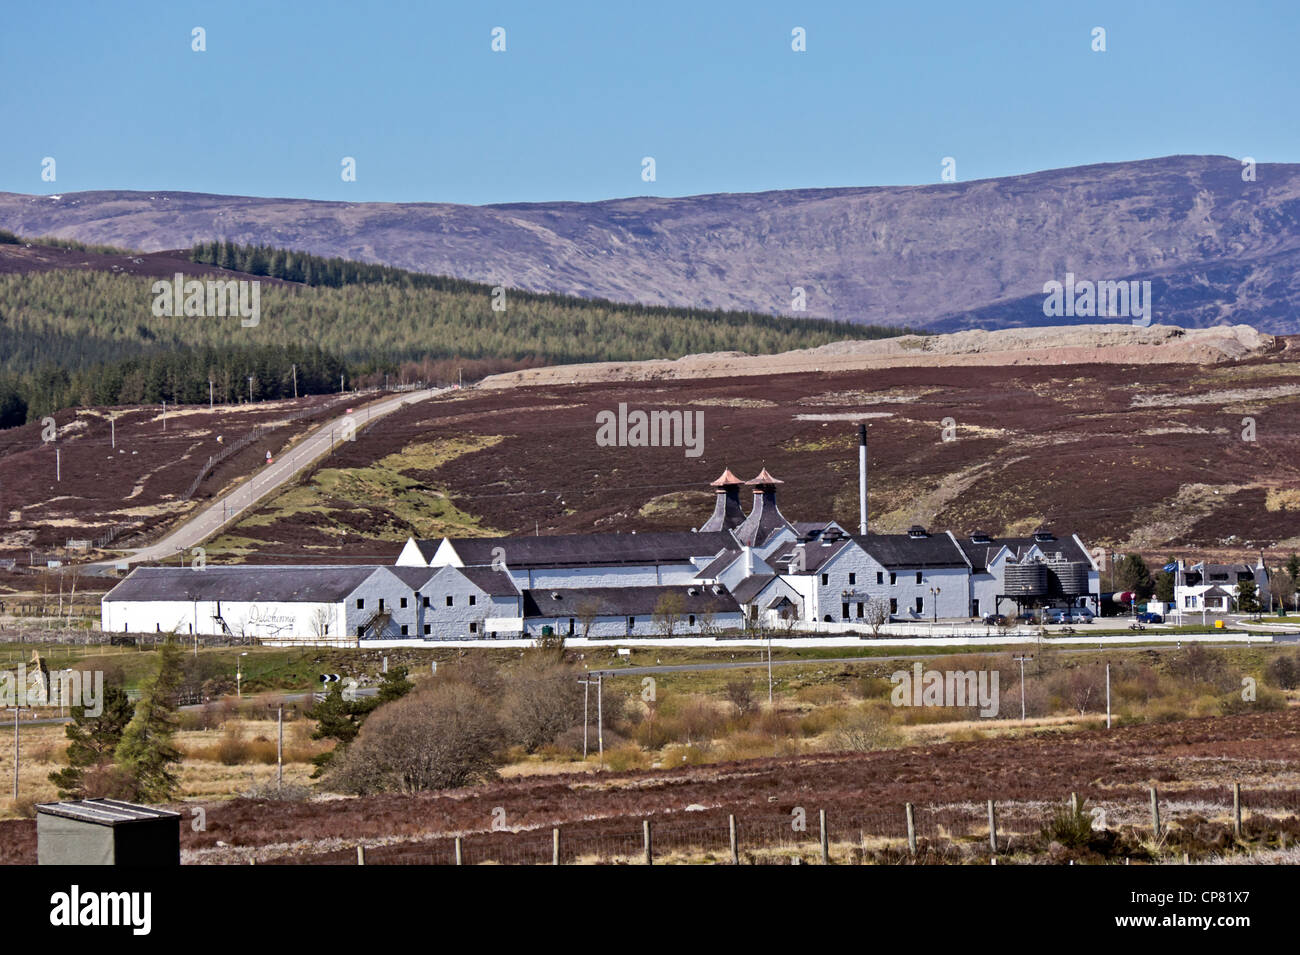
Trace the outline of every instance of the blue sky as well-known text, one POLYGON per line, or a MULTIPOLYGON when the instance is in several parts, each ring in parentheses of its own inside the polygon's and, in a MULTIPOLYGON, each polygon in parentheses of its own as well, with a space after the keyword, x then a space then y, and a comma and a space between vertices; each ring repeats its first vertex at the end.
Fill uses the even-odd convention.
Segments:
POLYGON ((953 3, 786 2, 420 3, 352 2, 96 3, 7 4, 0 30, 0 191, 46 194, 95 189, 175 190, 330 199, 484 203, 937 182, 944 156, 952 156, 960 181, 1075 165, 1186 153, 1252 156, 1263 163, 1300 161, 1295 42, 1300 35, 1300 4, 1287 2, 953 3), (806 29, 807 52, 791 51, 792 28, 806 29), (1107 52, 1092 52, 1091 30, 1105 27, 1107 52), (341 181, 344 156, 357 160, 356 182, 341 181), (491 30, 506 29, 506 52, 491 51, 491 30), (655 157, 656 181, 642 181, 642 157, 655 157), (206 30, 206 52, 191 50, 191 29, 206 30), (56 159, 56 181, 41 181, 43 158, 56 159))

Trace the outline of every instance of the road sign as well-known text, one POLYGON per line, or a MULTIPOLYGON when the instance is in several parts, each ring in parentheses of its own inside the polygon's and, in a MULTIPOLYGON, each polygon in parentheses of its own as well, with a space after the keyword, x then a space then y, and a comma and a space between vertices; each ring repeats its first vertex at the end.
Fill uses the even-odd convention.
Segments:
POLYGON ((323 683, 341 682, 341 674, 334 674, 321 674, 319 679, 323 683))

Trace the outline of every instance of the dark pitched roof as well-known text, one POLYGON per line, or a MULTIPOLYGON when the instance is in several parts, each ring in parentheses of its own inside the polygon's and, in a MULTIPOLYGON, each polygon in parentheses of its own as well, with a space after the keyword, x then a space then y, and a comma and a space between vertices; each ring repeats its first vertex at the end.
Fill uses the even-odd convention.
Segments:
POLYGON ((959 547, 969 560, 974 572, 984 572, 1004 544, 1017 559, 1027 553, 1036 545, 1043 554, 1050 557, 1059 552, 1065 560, 1090 562, 1089 556, 1072 537, 1058 538, 1046 541, 1040 541, 1029 535, 1028 537, 991 538, 975 543, 968 538, 957 537, 959 547))
POLYGON ((415 542, 418 550, 426 563, 430 562, 434 557, 441 542, 438 540, 416 540, 415 542))
POLYGON ((583 588, 537 588, 523 591, 525 618, 551 618, 580 615, 587 606, 594 608, 597 616, 644 616, 653 614, 660 598, 667 593, 680 593, 684 599, 683 614, 738 613, 739 607, 734 597, 723 588, 721 594, 715 594, 711 586, 694 586, 583 588))
POLYGON ((849 544, 850 538, 845 537, 829 543, 818 540, 806 542, 802 545, 794 541, 784 542, 766 558, 768 564, 781 573, 790 573, 790 562, 787 558, 792 558, 796 548, 802 546, 804 550, 804 558, 803 573, 813 573, 849 544))
POLYGON ((742 551, 737 549, 727 549, 722 552, 696 574, 696 579, 712 579, 730 565, 742 555, 742 551))
POLYGON ((934 534, 923 537, 914 537, 908 534, 874 534, 852 535, 852 539, 884 567, 909 568, 967 566, 963 552, 947 534, 934 534))
POLYGON ((386 566, 386 568, 414 590, 419 590, 430 579, 436 574, 438 568, 405 566, 386 566))
POLYGON ((489 568, 455 568, 483 592, 492 596, 518 596, 520 592, 510 575, 506 572, 489 568))
POLYGON ((189 567, 139 567, 108 592, 103 599, 115 601, 127 600, 138 601, 163 600, 185 601, 204 600, 253 601, 275 600, 293 602, 331 602, 343 599, 376 572, 392 572, 392 567, 364 566, 345 566, 239 565, 231 566, 209 565, 200 570, 189 567))
POLYGON ((738 603, 749 603, 769 584, 778 577, 773 574, 756 574, 739 581, 731 592, 738 603))
POLYGON ((684 563, 693 558, 709 558, 726 548, 737 548, 737 540, 730 531, 698 532, 612 533, 488 538, 453 538, 452 543, 465 566, 491 566, 494 548, 502 548, 504 563, 511 568, 558 566, 592 566, 659 563, 684 563))

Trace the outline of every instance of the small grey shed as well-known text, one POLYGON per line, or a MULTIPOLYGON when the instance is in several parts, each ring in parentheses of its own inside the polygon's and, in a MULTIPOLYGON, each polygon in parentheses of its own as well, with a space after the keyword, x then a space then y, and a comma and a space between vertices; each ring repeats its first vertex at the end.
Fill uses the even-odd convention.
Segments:
POLYGON ((179 813, 110 799, 87 799, 37 805, 38 865, 130 865, 163 866, 180 865, 179 813))

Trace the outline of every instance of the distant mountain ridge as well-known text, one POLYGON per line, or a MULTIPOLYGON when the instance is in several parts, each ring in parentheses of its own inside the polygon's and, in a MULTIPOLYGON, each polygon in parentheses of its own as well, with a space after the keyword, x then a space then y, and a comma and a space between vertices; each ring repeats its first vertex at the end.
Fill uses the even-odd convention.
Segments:
POLYGON ((982 181, 903 187, 852 187, 667 198, 641 197, 590 203, 558 202, 472 206, 437 203, 351 203, 168 192, 84 192, 48 197, 0 193, 0 227, 27 236, 51 235, 156 252, 214 239, 276 246, 538 291, 680 307, 721 308, 946 330, 1063 324, 1042 314, 1044 283, 1072 274, 1091 281, 1150 280, 1154 299, 1152 322, 1190 327, 1244 323, 1273 334, 1300 333, 1300 164, 1259 164, 1253 181, 1243 180, 1241 162, 1227 157, 1176 157, 1078 167, 982 181), (797 287, 805 291, 806 311, 793 311, 797 287))

